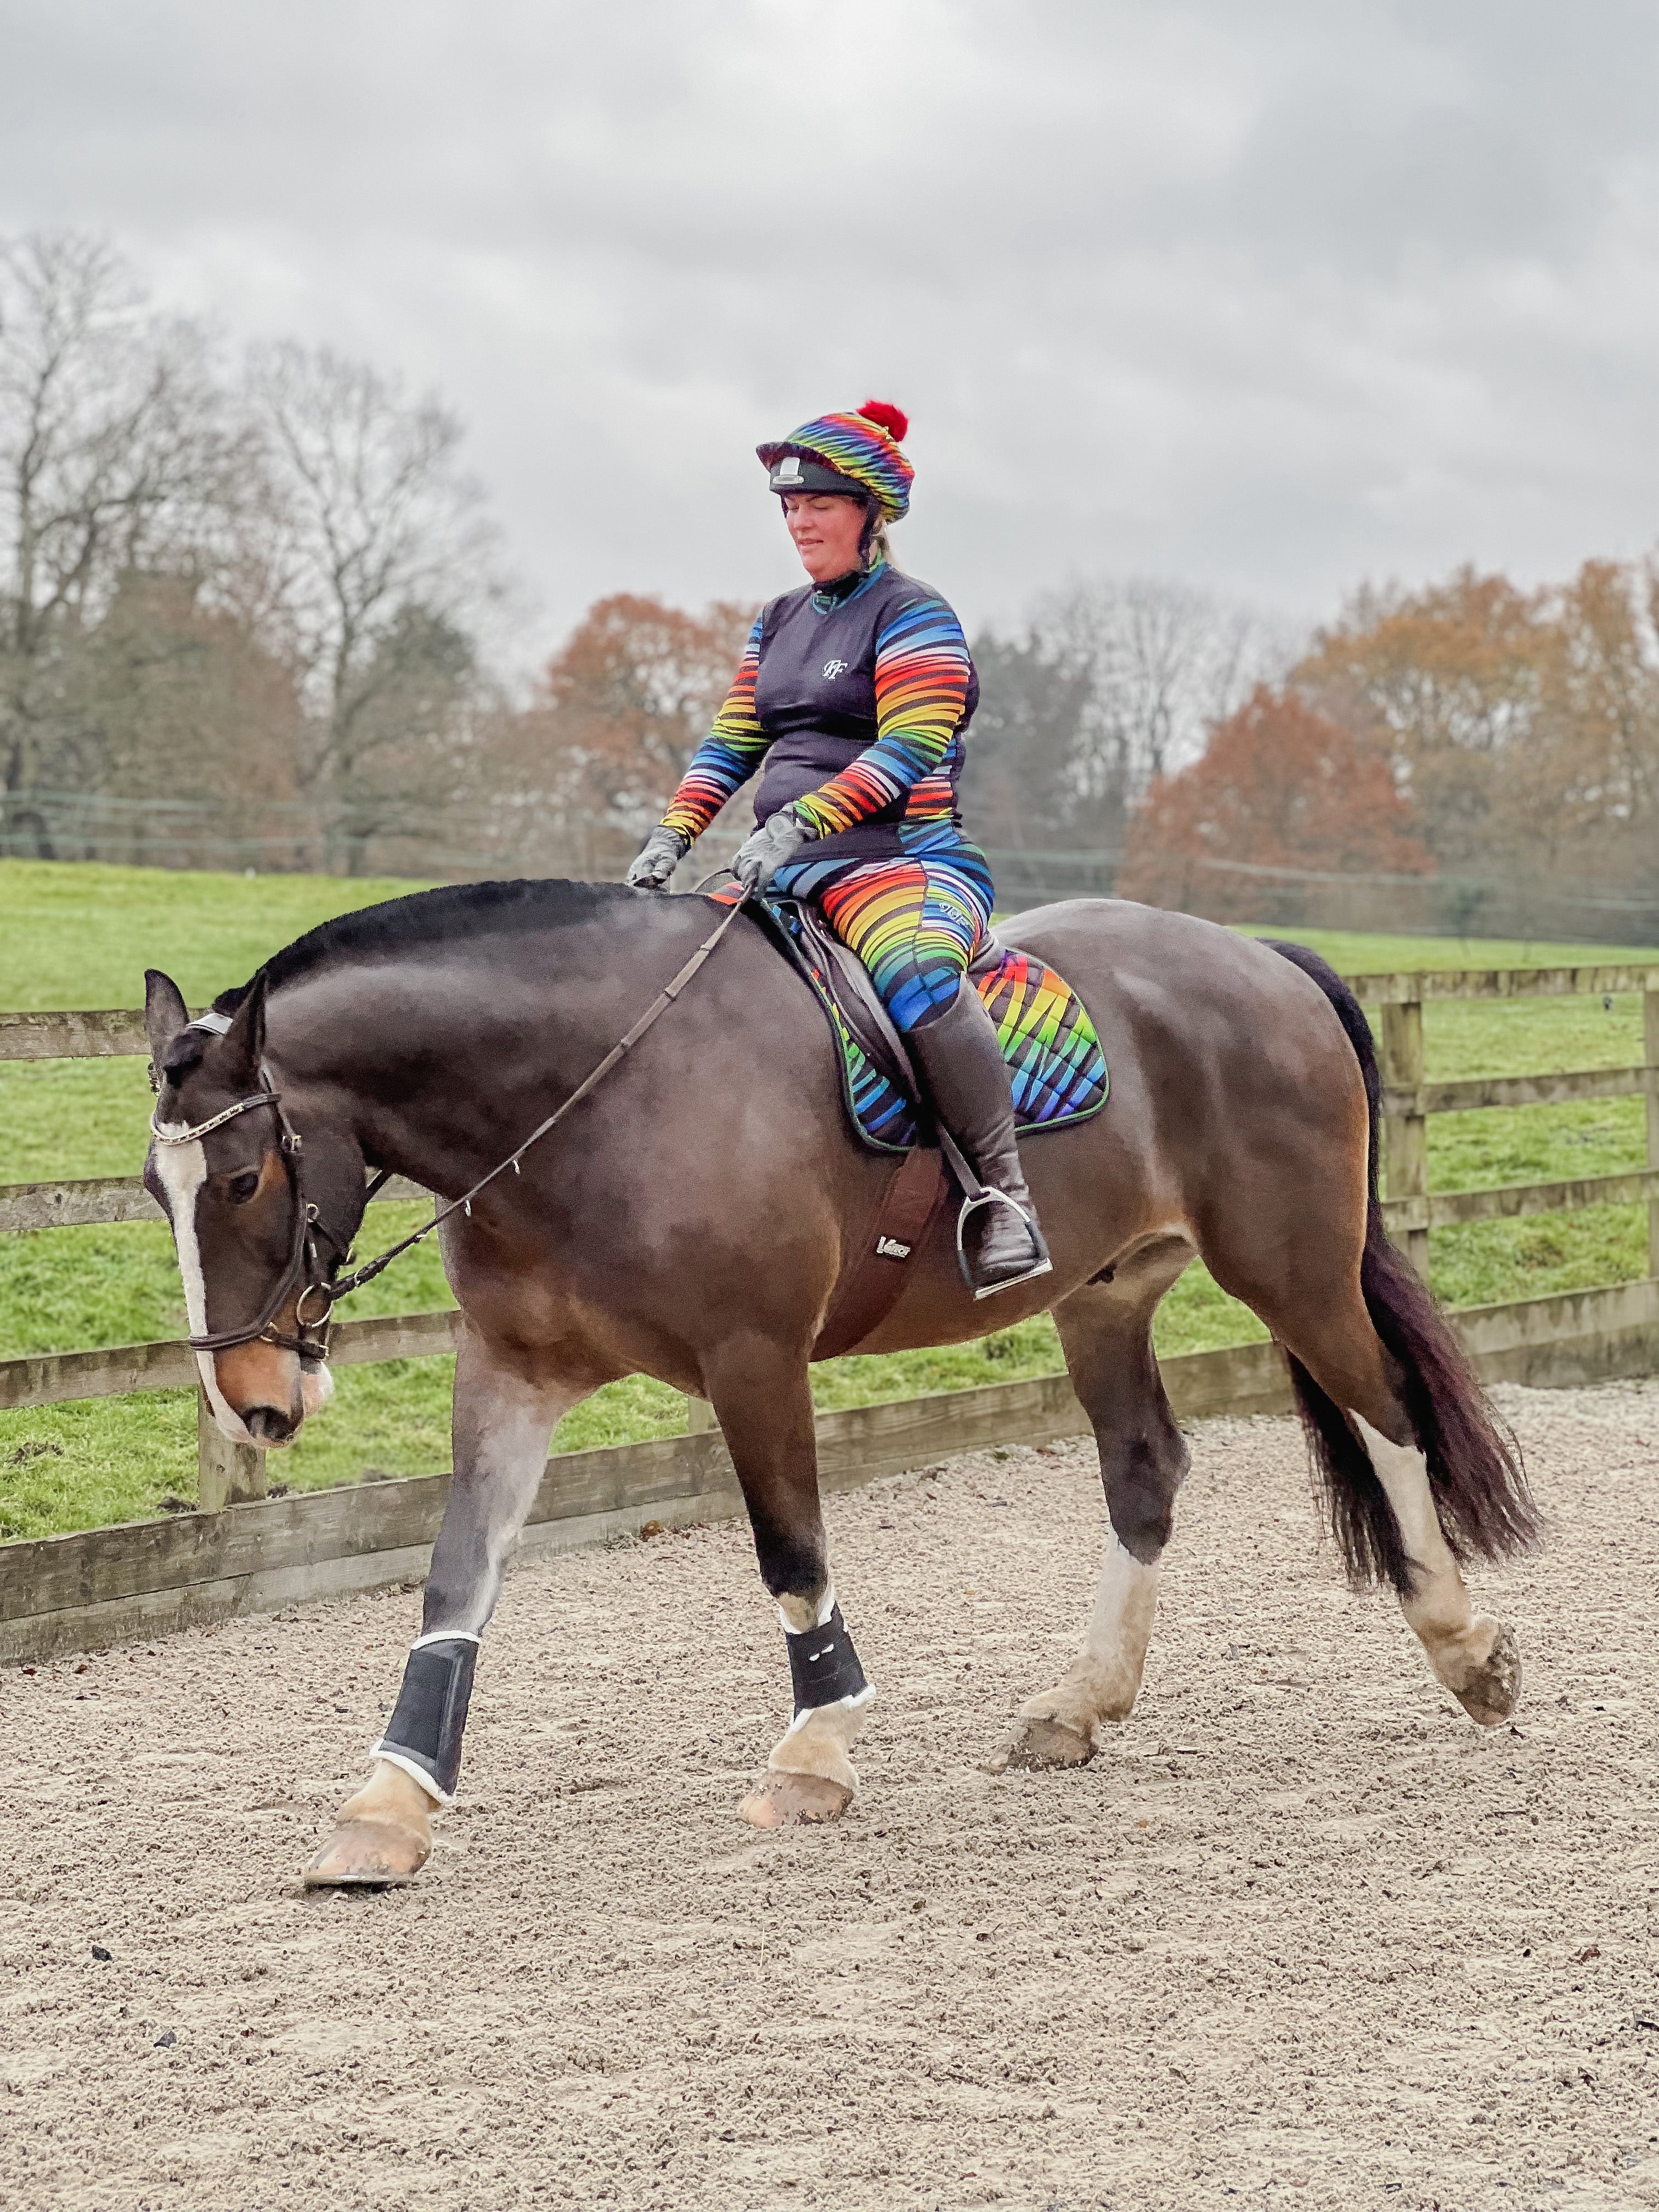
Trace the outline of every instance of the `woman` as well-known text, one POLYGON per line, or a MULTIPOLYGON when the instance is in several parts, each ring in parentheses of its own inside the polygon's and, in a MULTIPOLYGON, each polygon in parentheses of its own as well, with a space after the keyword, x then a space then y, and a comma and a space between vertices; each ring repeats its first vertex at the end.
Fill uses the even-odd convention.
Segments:
POLYGON ((757 769, 757 829, 735 857, 743 885, 814 903, 831 931, 864 963, 924 1076, 936 1112, 971 1162, 990 1197, 963 1208, 963 1261, 976 1295, 986 1296, 1049 1271, 1050 1262, 1020 1166, 1007 1073, 992 1022, 964 973, 988 933, 994 889, 984 854, 963 836, 956 804, 965 733, 977 701, 977 679, 960 623, 941 597, 892 565, 886 532, 907 511, 914 470, 899 446, 908 422, 896 407, 869 400, 856 413, 825 415, 757 449, 810 583, 768 604, 756 621, 729 696, 627 878, 635 887, 658 890, 723 805, 757 769))

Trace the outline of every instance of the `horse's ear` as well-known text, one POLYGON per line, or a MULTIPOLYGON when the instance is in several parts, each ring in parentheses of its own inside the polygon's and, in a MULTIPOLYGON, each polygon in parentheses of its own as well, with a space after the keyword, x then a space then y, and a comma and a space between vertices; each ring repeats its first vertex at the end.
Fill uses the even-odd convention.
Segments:
POLYGON ((221 1058, 228 1068, 238 1072, 250 1088, 257 1082, 264 1050, 267 979, 263 969, 254 978, 239 1006, 224 1037, 221 1058))
POLYGON ((184 998, 171 978, 161 971, 146 969, 145 1023, 154 1065, 160 1069, 167 1049, 189 1021, 188 1009, 184 998))

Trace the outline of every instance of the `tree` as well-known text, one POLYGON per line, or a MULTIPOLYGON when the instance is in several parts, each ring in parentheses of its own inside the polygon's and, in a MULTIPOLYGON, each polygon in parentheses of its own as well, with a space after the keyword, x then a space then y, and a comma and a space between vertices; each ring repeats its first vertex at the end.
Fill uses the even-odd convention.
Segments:
POLYGON ((1638 563, 1586 561, 1571 583, 1547 595, 1550 620, 1547 650, 1542 656, 1539 732, 1548 768, 1542 781, 1554 793, 1559 835, 1606 867, 1611 847, 1650 881, 1659 880, 1659 561, 1638 563))
MULTIPOLYGON (((361 866, 366 844, 395 796, 407 812, 417 795, 400 781, 408 769, 411 702, 420 701, 421 749, 428 763, 447 748, 463 749, 478 660, 470 624, 495 595, 495 533, 482 517, 480 495, 459 469, 460 423, 433 398, 409 402, 397 382, 332 352, 282 342, 257 355, 249 370, 249 402, 264 476, 264 500, 248 533, 245 590, 263 630, 295 665, 308 717, 296 779, 319 810, 326 866, 361 866)), ((441 803, 442 777, 424 787, 428 800, 441 803)))
POLYGON ((618 593, 596 603, 549 664, 530 709, 519 718, 495 755, 543 836, 556 834, 563 864, 583 874, 618 870, 659 816, 727 693, 753 619, 754 609, 719 602, 696 617, 648 597, 618 593))
POLYGON ((1410 803, 1397 787, 1387 756, 1350 729, 1313 709, 1295 693, 1259 685, 1243 707, 1217 726, 1201 759, 1155 783, 1133 819, 1117 887, 1121 896, 1202 913, 1222 921, 1249 919, 1260 910, 1260 891, 1247 870, 1282 868, 1390 873, 1424 873, 1432 867, 1431 857, 1416 830, 1410 803))
POLYGON ((1326 710, 1367 733, 1390 754, 1442 866, 1456 866, 1489 857, 1507 825, 1499 819, 1504 777, 1525 751, 1537 723, 1543 649, 1538 597, 1523 593, 1501 575, 1483 575, 1465 566, 1446 582, 1415 593, 1360 592, 1338 623, 1317 635, 1313 649, 1295 669, 1293 680, 1326 710))
POLYGON ((963 794, 986 842, 1002 850, 1097 851, 1109 864, 1120 854, 1130 811, 1152 781, 1201 752, 1210 726, 1237 707, 1255 681, 1282 674, 1295 654, 1287 633, 1258 615, 1195 588, 1146 579, 1083 582, 1038 600, 1023 638, 1011 641, 988 631, 974 645, 981 677, 981 705, 969 739, 963 794))
POLYGON ((237 469, 240 443, 209 372, 203 336, 191 324, 155 315, 106 244, 82 235, 40 234, 0 241, 0 787, 13 823, 33 822, 43 852, 51 847, 35 794, 44 787, 85 787, 102 774, 98 732, 73 711, 84 690, 83 651, 124 579, 136 574, 188 574, 237 469))
POLYGON ((1320 706, 1365 732, 1389 755, 1442 866, 1577 871, 1601 878, 1650 867, 1659 817, 1659 574, 1653 565, 1587 562, 1571 583, 1524 592, 1504 577, 1463 568, 1445 581, 1413 592, 1360 592, 1296 669, 1295 680, 1320 706))
POLYGON ((1097 793, 1116 792, 1131 805, 1151 784, 1201 753, 1210 728, 1236 709, 1257 683, 1281 678, 1296 653, 1288 632, 1254 611, 1192 586, 1145 578, 1079 584, 1041 603, 1035 626, 1060 662, 1088 674, 1088 697, 1081 721, 1076 771, 1084 787, 1097 793))
POLYGON ((1117 848, 1123 812, 1116 791, 1085 802, 1078 790, 1077 764, 1083 718, 1090 699, 1090 671, 1068 661, 1034 632, 1016 641, 987 631, 974 641, 972 650, 980 683, 980 701, 969 738, 962 781, 963 802, 976 837, 991 849, 1039 851, 1093 845, 1117 848))

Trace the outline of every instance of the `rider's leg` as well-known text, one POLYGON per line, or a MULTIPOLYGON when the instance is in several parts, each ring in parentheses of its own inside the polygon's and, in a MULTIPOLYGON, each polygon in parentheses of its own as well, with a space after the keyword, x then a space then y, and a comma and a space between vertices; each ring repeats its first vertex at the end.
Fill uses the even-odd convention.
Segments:
POLYGON ((890 1013, 915 1054, 938 1115, 968 1157, 982 1183, 1000 1198, 964 1212, 964 1253, 975 1288, 981 1297, 1047 1272, 1049 1263, 1019 1158, 1007 1070, 994 1024, 964 972, 989 927, 989 881, 966 852, 960 866, 918 856, 860 866, 822 889, 818 903, 831 929, 868 967, 890 1013))

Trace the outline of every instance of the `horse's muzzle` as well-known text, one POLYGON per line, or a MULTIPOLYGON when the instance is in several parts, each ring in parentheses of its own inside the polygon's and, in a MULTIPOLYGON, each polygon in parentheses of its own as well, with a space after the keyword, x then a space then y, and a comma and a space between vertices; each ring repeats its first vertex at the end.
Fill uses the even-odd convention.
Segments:
POLYGON ((291 1441, 300 1423, 276 1407, 261 1406, 252 1408, 241 1416, 244 1425, 256 1443, 264 1446, 280 1446, 291 1441))

